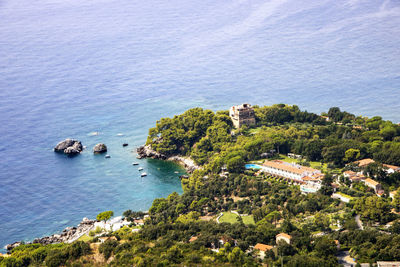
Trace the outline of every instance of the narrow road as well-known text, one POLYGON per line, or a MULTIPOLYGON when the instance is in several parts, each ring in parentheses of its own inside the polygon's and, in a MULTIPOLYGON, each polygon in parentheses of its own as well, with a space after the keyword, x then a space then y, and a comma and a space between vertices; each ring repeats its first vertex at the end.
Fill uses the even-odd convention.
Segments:
POLYGON ((364 228, 361 220, 360 219, 360 215, 356 215, 355 218, 355 220, 357 224, 359 229, 364 230, 364 228))

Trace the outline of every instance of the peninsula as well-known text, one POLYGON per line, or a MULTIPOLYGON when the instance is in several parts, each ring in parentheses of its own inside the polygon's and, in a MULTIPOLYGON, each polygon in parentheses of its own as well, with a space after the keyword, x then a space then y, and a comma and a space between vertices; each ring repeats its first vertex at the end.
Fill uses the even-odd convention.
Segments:
MULTIPOLYGON (((125 223, 116 229, 99 227, 73 243, 45 244, 22 244, 0 257, 0 266, 199 266, 203 265, 232 266, 351 266, 362 263, 374 266, 400 266, 400 162, 400 125, 384 120, 378 116, 370 118, 354 115, 334 107, 321 114, 307 112, 294 105, 279 104, 270 106, 243 104, 218 112, 194 108, 172 118, 162 118, 150 129, 146 144, 138 149, 138 157, 143 159, 147 157, 182 162, 191 174, 181 178, 184 194, 171 193, 167 198, 156 198, 148 212, 127 210, 121 219, 125 223)), ((108 221, 112 212, 105 212, 97 221, 108 221)))

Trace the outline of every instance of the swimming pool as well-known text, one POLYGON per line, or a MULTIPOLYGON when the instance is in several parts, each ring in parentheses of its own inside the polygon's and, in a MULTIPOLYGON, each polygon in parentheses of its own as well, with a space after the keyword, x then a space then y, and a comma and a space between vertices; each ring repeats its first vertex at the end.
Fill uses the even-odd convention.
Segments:
POLYGON ((319 190, 318 189, 309 187, 301 186, 300 185, 300 190, 305 193, 315 193, 319 190))
POLYGON ((246 164, 245 167, 247 169, 261 169, 262 167, 260 165, 254 164, 246 164))

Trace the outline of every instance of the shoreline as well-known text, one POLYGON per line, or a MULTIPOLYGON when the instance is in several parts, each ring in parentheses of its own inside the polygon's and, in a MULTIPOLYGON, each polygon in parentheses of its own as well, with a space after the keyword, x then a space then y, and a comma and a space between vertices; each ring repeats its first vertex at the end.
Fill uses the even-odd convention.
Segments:
POLYGON ((192 173, 196 170, 202 168, 194 162, 194 160, 189 157, 185 157, 180 155, 176 155, 168 157, 160 153, 159 153, 152 149, 150 145, 144 145, 137 148, 138 159, 149 158, 162 160, 171 161, 178 163, 180 165, 185 168, 188 173, 192 173))
MULTIPOLYGON (((122 216, 117 216, 106 223, 95 220, 91 220, 85 217, 82 220, 77 226, 70 226, 61 231, 48 236, 36 238, 29 242, 19 241, 4 245, 3 249, 8 253, 14 248, 22 244, 34 244, 36 243, 44 245, 62 243, 72 243, 91 231, 95 229, 99 226, 107 231, 107 229, 117 230, 113 228, 116 224, 118 229, 129 224, 122 216)), ((175 162, 184 168, 189 174, 200 168, 190 157, 185 157, 180 155, 176 155, 168 157, 157 152, 148 145, 144 145, 137 148, 138 159, 149 158, 175 162)))
POLYGON ((94 220, 91 220, 86 217, 84 217, 80 223, 76 226, 70 227, 66 227, 61 233, 57 233, 47 236, 36 238, 29 242, 17 241, 13 243, 5 245, 3 248, 7 253, 16 247, 23 244, 34 244, 36 243, 44 245, 62 243, 68 244, 76 241, 80 238, 85 235, 89 235, 89 232, 96 229, 98 227, 102 228, 102 233, 106 233, 107 231, 114 230, 112 231, 118 230, 126 225, 128 225, 132 222, 127 221, 123 216, 118 216, 111 219, 106 222, 94 220))

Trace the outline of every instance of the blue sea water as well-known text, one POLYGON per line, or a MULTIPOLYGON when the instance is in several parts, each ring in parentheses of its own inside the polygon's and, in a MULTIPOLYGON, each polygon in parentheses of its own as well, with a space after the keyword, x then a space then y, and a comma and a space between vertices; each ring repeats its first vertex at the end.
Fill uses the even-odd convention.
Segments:
POLYGON ((28 240, 62 230, 66 226, 76 225, 84 216, 93 217, 100 211, 113 209, 117 215, 126 209, 147 210, 155 197, 164 197, 173 191, 182 192, 179 179, 174 171, 184 171, 172 163, 147 160, 140 161, 150 176, 141 179, 136 168, 130 164, 137 159, 131 149, 145 142, 148 129, 161 117, 172 116, 192 107, 199 106, 216 110, 245 102, 264 105, 279 103, 297 104, 303 109, 319 113, 334 105, 358 115, 377 116, 400 122, 400 1, 346 0, 299 1, 291 0, 160 1, 116 0, 0 0, 0 246, 18 240, 28 240), (54 145, 67 137, 78 138, 89 148, 83 154, 71 159, 51 152, 54 145), (91 148, 98 142, 107 143, 111 159, 92 155, 91 148), (122 147, 123 142, 129 142, 127 149, 122 147), (96 137, 91 132, 100 132, 96 137))

